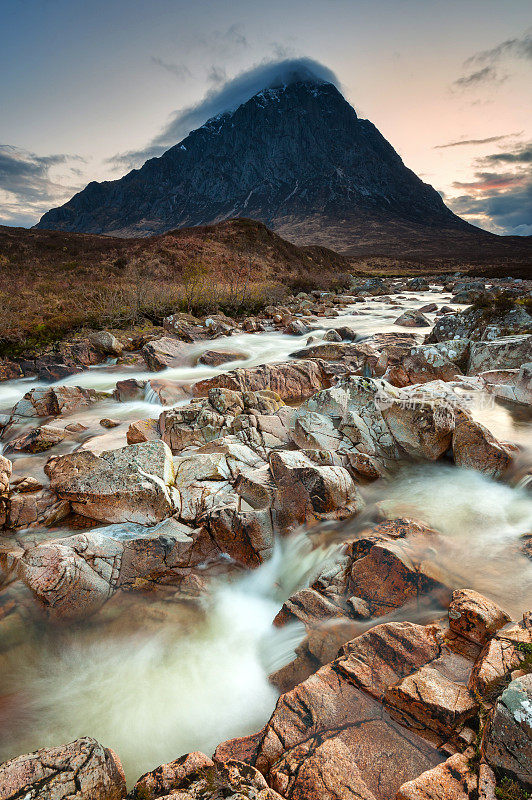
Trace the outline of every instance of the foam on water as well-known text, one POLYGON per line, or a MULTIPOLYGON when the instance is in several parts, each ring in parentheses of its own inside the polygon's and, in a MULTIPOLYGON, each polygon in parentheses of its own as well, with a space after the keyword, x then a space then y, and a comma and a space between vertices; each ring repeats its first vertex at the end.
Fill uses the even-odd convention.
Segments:
POLYGON ((311 549, 305 536, 279 543, 270 561, 232 584, 222 583, 209 599, 203 621, 192 630, 175 634, 169 625, 151 636, 139 632, 129 636, 95 638, 81 631, 40 638, 31 652, 12 666, 10 684, 24 691, 19 720, 11 710, 10 725, 0 730, 0 760, 41 747, 63 743, 87 734, 118 752, 130 783, 142 773, 195 748, 210 755, 221 740, 258 731, 272 713, 278 694, 266 676, 291 660, 304 632, 298 624, 277 629, 271 623, 283 601, 294 591, 309 582, 330 557, 329 550, 311 549))

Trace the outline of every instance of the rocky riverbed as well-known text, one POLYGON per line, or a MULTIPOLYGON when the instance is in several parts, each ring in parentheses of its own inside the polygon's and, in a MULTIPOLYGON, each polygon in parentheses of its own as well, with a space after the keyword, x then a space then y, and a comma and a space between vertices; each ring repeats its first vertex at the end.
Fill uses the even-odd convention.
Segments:
POLYGON ((463 279, 458 276, 357 281, 345 292, 301 294, 246 320, 173 314, 161 329, 142 332, 95 331, 40 354, 1 362, 0 405, 3 454, 0 458, 0 764, 0 800, 239 798, 301 800, 399 800, 528 797, 532 786, 532 281, 463 279))

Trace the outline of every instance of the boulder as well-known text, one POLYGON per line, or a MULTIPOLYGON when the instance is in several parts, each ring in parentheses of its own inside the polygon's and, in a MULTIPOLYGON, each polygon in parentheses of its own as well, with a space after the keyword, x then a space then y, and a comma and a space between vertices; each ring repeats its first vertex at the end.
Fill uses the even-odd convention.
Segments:
POLYGON ((452 445, 454 461, 457 466, 477 470, 493 478, 498 478, 507 470, 512 461, 513 455, 509 448, 498 442, 488 429, 464 415, 461 415, 452 436, 452 445))
POLYGON ((163 338, 149 342, 142 347, 142 354, 149 369, 156 371, 160 371, 164 369, 190 365, 190 349, 184 344, 174 338, 164 337, 163 338))
POLYGON ((122 355, 124 348, 122 344, 113 334, 108 331, 95 331, 89 335, 89 340, 94 348, 105 355, 118 356, 122 355))
POLYGON ((154 589, 161 585, 180 586, 205 560, 219 557, 222 551, 206 531, 193 529, 172 518, 148 530, 137 524, 111 526, 59 539, 50 540, 26 549, 14 565, 17 575, 26 585, 51 619, 62 622, 87 618, 99 610, 117 590, 137 590, 154 589))
POLYGON ((471 691, 479 696, 490 698, 494 694, 498 694, 501 688, 509 679, 512 673, 526 664, 527 656, 532 650, 532 614, 528 611, 519 623, 515 623, 500 630, 492 639, 487 642, 475 664, 468 681, 468 686, 471 691))
POLYGON ((158 420, 154 419, 148 419, 144 420, 138 420, 135 422, 131 423, 126 434, 126 440, 128 445, 151 441, 155 441, 160 440, 161 436, 159 428, 158 420))
POLYGON ((12 411, 12 416, 15 421, 17 417, 43 417, 67 415, 79 410, 88 408, 93 404, 110 396, 106 393, 73 386, 62 386, 49 388, 36 388, 29 391, 14 407, 12 411))
POLYGON ((482 752, 485 759, 492 768, 502 771, 518 781, 527 790, 532 789, 532 674, 525 674, 513 680, 499 698, 484 730, 482 745, 482 752))
POLYGON ((283 401, 302 401, 321 389, 330 385, 330 379, 326 374, 320 362, 308 360, 304 361, 269 364, 251 368, 240 368, 196 383, 193 388, 193 392, 196 397, 206 396, 211 388, 226 388, 238 391, 258 391, 266 389, 276 392, 283 401))
POLYGON ((394 439, 409 456, 416 459, 436 460, 445 453, 451 444, 455 422, 455 415, 451 406, 443 402, 433 402, 412 398, 393 400, 382 409, 382 415, 394 439))
POLYGON ((386 800, 394 796, 400 786, 441 761, 441 757, 434 746, 382 713, 382 708, 376 700, 360 690, 337 669, 334 661, 280 697, 258 747, 255 763, 273 788, 289 798, 322 800, 324 787, 331 787, 331 793, 325 796, 340 800, 355 798, 386 800))
POLYGON ((128 795, 128 800, 154 800, 170 794, 179 788, 188 777, 194 780, 197 772, 205 768, 214 766, 213 760, 200 752, 195 751, 182 756, 172 762, 162 765, 140 777, 131 791, 128 795))
POLYGON ((479 375, 487 391, 499 398, 503 400, 526 405, 532 405, 532 361, 521 365, 520 369, 498 370, 490 370, 485 372, 481 372, 479 375))
POLYGON ((404 327, 428 327, 431 325, 430 320, 419 311, 413 310, 408 310, 401 315, 395 320, 395 324, 404 327))
POLYGON ((246 360, 249 356, 245 353, 234 351, 225 351, 205 350, 198 358, 198 364, 215 367, 234 361, 246 360))
POLYGON ((517 369, 532 360, 532 334, 507 336, 490 341, 471 342, 469 363, 467 372, 472 376, 492 369, 517 369))
POLYGON ((122 522, 135 522, 146 525, 153 524, 169 516, 174 512, 177 501, 173 487, 174 481, 174 469, 170 450, 161 440, 130 445, 116 450, 104 451, 99 457, 87 450, 59 457, 48 462, 45 470, 50 479, 50 486, 60 499, 69 500, 75 512, 96 520, 113 523, 122 522))
POLYGON ((213 761, 201 753, 196 752, 184 756, 168 765, 164 765, 142 777, 128 796, 128 800, 153 800, 157 798, 164 800, 218 800, 222 798, 234 798, 234 800, 284 800, 280 795, 268 786, 263 776, 252 766, 239 761, 231 760, 222 763, 213 761))
POLYGON ((471 589, 454 590, 448 612, 450 628, 456 633, 478 644, 482 645, 510 621, 509 615, 493 602, 471 589))
POLYGON ((10 441, 7 448, 12 451, 20 451, 30 453, 39 453, 47 450, 62 442, 66 439, 71 438, 70 432, 65 429, 52 426, 45 425, 33 429, 26 433, 10 441))
POLYGON ((470 691, 461 683, 451 679, 444 672, 431 665, 425 665, 412 674, 404 678, 397 684, 387 688, 384 697, 387 706, 414 721, 413 726, 421 724, 429 730, 449 737, 456 728, 475 715, 478 709, 478 702, 470 691))
POLYGON ((413 780, 402 785, 397 794, 395 800, 478 800, 478 778, 470 764, 474 750, 469 754, 456 753, 441 764, 423 773, 413 780))
POLYGON ((17 757, 0 765, 0 800, 13 800, 25 798, 29 800, 120 800, 125 796, 126 788, 124 774, 119 760, 113 751, 103 747, 94 739, 86 737, 58 747, 44 748, 33 753, 17 757))

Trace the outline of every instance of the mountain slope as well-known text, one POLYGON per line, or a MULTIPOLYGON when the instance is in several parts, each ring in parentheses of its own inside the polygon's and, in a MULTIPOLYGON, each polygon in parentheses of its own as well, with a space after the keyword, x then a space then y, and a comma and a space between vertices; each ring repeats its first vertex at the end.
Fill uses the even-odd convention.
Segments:
POLYGON ((201 225, 235 217, 256 218, 299 244, 319 243, 345 250, 356 243, 357 235, 370 223, 383 230, 397 222, 419 228, 475 230, 448 210, 438 193, 405 167, 403 161, 370 121, 361 120, 333 84, 307 80, 264 90, 233 111, 210 120, 160 157, 152 159, 115 182, 91 183, 66 204, 45 214, 36 228, 125 236, 144 236, 161 233, 176 227, 201 225))

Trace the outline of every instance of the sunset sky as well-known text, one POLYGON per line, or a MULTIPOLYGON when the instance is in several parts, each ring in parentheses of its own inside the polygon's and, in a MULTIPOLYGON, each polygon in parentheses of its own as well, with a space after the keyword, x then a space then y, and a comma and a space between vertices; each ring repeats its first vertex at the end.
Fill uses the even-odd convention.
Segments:
POLYGON ((497 233, 532 234, 532 116, 531 112, 532 14, 529 0, 295 0, 194 0, 23 0, 0 0, 1 15, 0 38, 0 224, 31 226, 44 211, 63 202, 90 180, 114 179, 142 163, 148 154, 159 154, 178 140, 172 137, 200 124, 228 98, 252 84, 240 75, 252 69, 253 80, 267 74, 272 61, 306 57, 328 68, 359 116, 370 119, 416 173, 441 192, 452 209, 470 221, 497 233))

